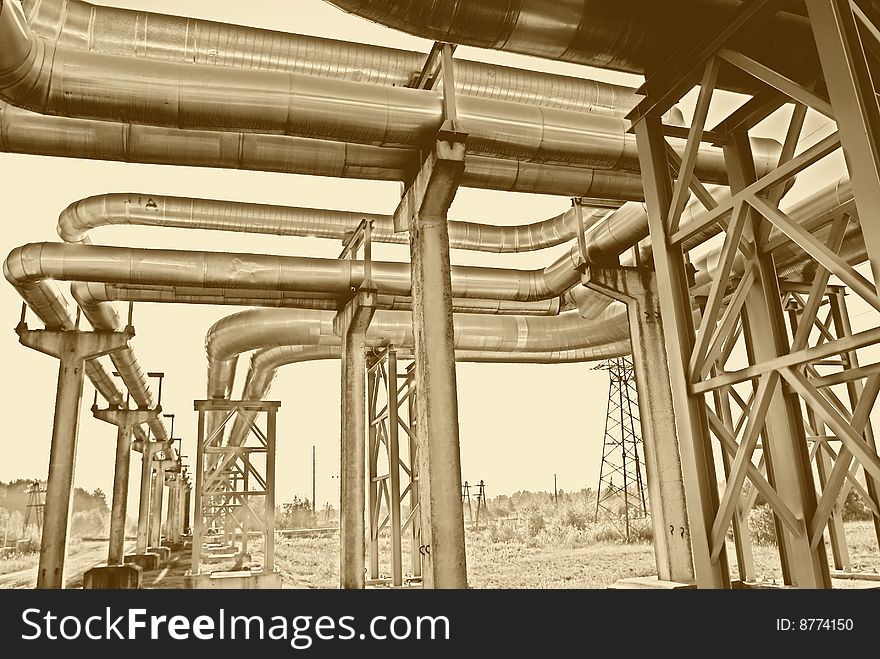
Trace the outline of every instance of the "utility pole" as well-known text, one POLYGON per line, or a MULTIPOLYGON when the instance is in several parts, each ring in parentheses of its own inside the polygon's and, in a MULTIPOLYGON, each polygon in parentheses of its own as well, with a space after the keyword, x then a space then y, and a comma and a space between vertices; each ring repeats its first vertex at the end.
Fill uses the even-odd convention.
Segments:
POLYGON ((554 502, 557 506, 558 504, 558 499, 557 480, 557 476, 554 472, 554 502))
POLYGON ((312 508, 313 516, 317 515, 316 514, 316 446, 313 444, 312 457, 312 508))

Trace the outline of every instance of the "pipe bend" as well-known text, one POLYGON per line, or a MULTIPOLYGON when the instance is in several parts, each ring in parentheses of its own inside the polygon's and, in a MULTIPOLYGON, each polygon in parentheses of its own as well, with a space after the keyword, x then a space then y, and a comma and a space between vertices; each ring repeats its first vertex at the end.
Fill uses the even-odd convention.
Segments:
POLYGON ((12 249, 4 261, 3 268, 4 276, 14 287, 20 287, 35 280, 44 278, 43 259, 42 260, 43 244, 39 243, 29 243, 12 249))
POLYGON ((21 107, 37 111, 45 107, 49 93, 53 62, 56 49, 55 45, 33 36, 20 5, 9 0, 4 0, 0 5, 0 96, 21 107))

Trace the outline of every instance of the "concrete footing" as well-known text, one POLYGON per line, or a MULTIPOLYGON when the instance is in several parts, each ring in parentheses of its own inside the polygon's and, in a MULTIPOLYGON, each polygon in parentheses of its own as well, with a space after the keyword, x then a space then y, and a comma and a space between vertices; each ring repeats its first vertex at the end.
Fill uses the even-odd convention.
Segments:
POLYGON ((622 579, 618 581, 609 588, 614 589, 649 589, 672 590, 697 589, 695 584, 661 580, 654 576, 647 576, 622 579))
POLYGON ((158 569, 160 564, 160 557, 158 553, 148 552, 143 554, 129 554, 124 557, 125 564, 131 564, 136 565, 146 571, 158 569))
POLYGON ((184 584, 186 589, 280 589, 282 581, 280 572, 269 572, 242 570, 244 571, 203 573, 194 575, 189 573, 184 575, 184 584))
POLYGON ((838 579, 859 580, 880 582, 880 573, 873 572, 865 572, 845 571, 831 570, 831 577, 834 579, 838 579))
POLYGON ((160 563, 166 561, 170 558, 171 552, 171 548, 164 546, 158 546, 154 547, 148 547, 148 553, 154 553, 158 555, 160 559, 160 563))
POLYGON ((83 589, 139 589, 141 585, 142 569, 138 564, 130 563, 123 565, 111 565, 101 564, 90 569, 84 573, 83 589))

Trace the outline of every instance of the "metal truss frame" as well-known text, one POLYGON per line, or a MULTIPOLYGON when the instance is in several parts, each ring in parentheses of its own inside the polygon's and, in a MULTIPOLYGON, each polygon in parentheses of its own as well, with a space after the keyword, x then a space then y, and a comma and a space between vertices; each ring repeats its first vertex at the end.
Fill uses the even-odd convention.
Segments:
POLYGON ((649 515, 646 480, 644 476, 645 465, 640 456, 641 435, 634 367, 632 357, 619 357, 601 362, 594 370, 606 370, 609 374, 609 391, 599 481, 596 500, 595 520, 607 519, 617 526, 623 523, 622 531, 627 541, 631 540, 630 521, 634 519, 645 519, 649 515), (624 509, 621 516, 618 505, 622 497, 624 509), (618 483, 614 483, 614 476, 618 477, 618 483))
POLYGON ((200 574, 202 548, 207 529, 220 527, 233 544, 237 533, 241 535, 240 555, 247 555, 249 531, 259 531, 264 537, 262 568, 264 572, 274 571, 276 415, 281 403, 276 401, 211 400, 196 400, 193 405, 198 414, 198 441, 196 454, 191 575, 200 574), (242 442, 234 446, 223 443, 225 426, 237 417, 243 421, 248 431, 242 442), (206 435, 206 414, 211 412, 224 412, 223 420, 210 435, 206 435), (261 428, 258 419, 261 414, 265 414, 265 429, 261 428), (263 469, 258 456, 264 456, 263 469))
POLYGON ((368 472, 368 538, 369 570, 367 585, 388 585, 398 587, 421 580, 421 556, 425 550, 420 541, 419 477, 417 436, 416 385, 414 362, 391 344, 375 353, 367 356, 368 472), (391 574, 388 578, 380 574, 380 535, 387 529, 391 545, 391 574), (410 561, 410 574, 403 575, 403 536, 408 532, 411 538, 410 561), (408 498, 409 510, 404 518, 404 503, 408 498), (409 362, 405 367, 399 362, 404 356, 409 362))
MULTIPOLYGON (((740 538, 745 481, 764 497, 774 511, 784 581, 802 588, 828 588, 832 584, 822 536, 854 461, 863 467, 874 493, 880 480, 880 461, 868 423, 880 386, 880 363, 860 368, 852 362, 857 349, 880 342, 880 328, 834 336, 812 331, 833 275, 874 309, 880 309, 876 287, 838 254, 851 223, 846 211, 835 214, 828 239, 823 240, 787 215, 779 205, 793 177, 843 147, 858 208, 867 219, 880 202, 880 112, 863 43, 873 40, 880 46, 880 33, 850 0, 805 0, 826 81, 793 80, 740 51, 738 45, 754 21, 766 19, 782 7, 780 0, 753 0, 743 3, 724 26, 693 52, 683 52, 647 80, 641 91, 647 96, 630 115, 637 141, 645 191, 687 496, 698 587, 731 587, 725 540, 732 522, 740 538), (788 332, 782 285, 771 250, 790 241, 811 261, 809 280, 799 282, 803 297, 793 337, 788 332), (792 103, 794 108, 777 167, 763 176, 757 175, 748 132, 783 105, 792 103), (761 89, 712 129, 707 127, 707 118, 721 67, 733 67, 755 79, 761 89), (730 196, 712 195, 694 174, 699 146, 704 141, 722 145, 730 179, 730 196), (724 236, 712 282, 698 289, 691 285, 688 257, 709 233, 724 236), (810 461, 807 432, 833 435, 841 443, 835 458, 823 447, 824 486, 817 492, 810 461), (808 108, 837 121, 838 130, 800 152, 797 147, 808 108), (663 126, 662 115, 697 84, 699 92, 691 125, 685 129, 663 126), (690 193, 707 209, 698 219, 681 220, 690 193), (831 359, 850 365, 841 373, 821 376, 819 368, 831 359), (728 367, 728 358, 738 347, 749 363, 745 368, 728 367), (714 437, 723 460, 725 480, 716 478, 714 437), (686 136, 686 144, 680 157, 666 139, 686 136), (834 383, 848 386, 849 407, 834 393, 834 383), (760 439, 765 474, 753 461, 760 439), (741 410, 734 420, 730 400, 741 410)), ((863 222, 862 233, 875 278, 880 274, 880 230, 873 222, 863 222)))

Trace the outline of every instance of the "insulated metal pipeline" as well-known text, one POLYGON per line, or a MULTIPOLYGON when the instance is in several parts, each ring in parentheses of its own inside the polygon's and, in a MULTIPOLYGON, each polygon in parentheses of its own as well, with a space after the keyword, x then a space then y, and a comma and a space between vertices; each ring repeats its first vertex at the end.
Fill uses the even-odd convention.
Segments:
MULTIPOLYGON (((513 52, 601 68, 649 75, 683 45, 717 31, 741 4, 741 0, 676 0, 672 2, 643 0, 516 0, 325 0, 342 10, 395 29, 429 39, 513 52)), ((743 46, 759 60, 784 73, 819 69, 811 29, 805 16, 781 12, 755 26, 743 46)), ((742 75, 730 75, 726 73, 719 80, 720 86, 737 90, 755 88, 755 82, 742 75)))
MULTIPOLYGON (((26 302, 47 328, 61 330, 71 330, 76 328, 75 319, 68 306, 67 301, 56 286, 41 286, 34 289, 29 293, 19 290, 26 302)), ((113 362, 128 390, 139 405, 154 406, 155 402, 145 376, 134 358, 129 347, 110 356, 116 357, 113 362)), ((125 396, 103 364, 100 358, 85 361, 84 372, 104 399, 112 406, 121 406, 125 404, 125 396)), ((148 423, 158 441, 166 441, 170 437, 161 418, 148 423)), ((92 325, 97 329, 116 331, 123 329, 119 321, 115 327, 103 327, 92 325)), ((135 430, 137 439, 148 439, 139 425, 135 430)), ((109 309, 115 316, 115 310, 109 309)))
MULTIPOLYGON (((0 95, 16 105, 44 114, 188 129, 225 130, 287 135, 381 146, 419 147, 432 142, 443 120, 442 98, 438 92, 330 79, 276 71, 258 71, 156 61, 62 48, 31 33, 17 0, 5 0, 0 6, 0 95)), ((634 172, 639 171, 635 136, 626 132, 630 122, 621 118, 465 96, 457 97, 458 122, 467 136, 467 149, 474 153, 516 160, 634 172)), ((695 171, 704 182, 725 183, 727 178, 723 155, 719 147, 702 147, 695 171)), ((775 164, 780 147, 774 140, 752 139, 758 172, 768 172, 775 164)), ((672 140, 674 148, 683 151, 684 140, 672 140)))
MULTIPOLYGON (((84 311, 88 308, 94 314, 96 306, 115 301, 267 307, 272 308, 293 308, 337 311, 345 301, 325 294, 248 289, 210 289, 194 287, 182 287, 122 286, 115 284, 88 282, 74 282, 71 286, 72 296, 84 311)), ((453 298, 453 311, 505 315, 532 315, 553 316, 558 315, 561 309, 561 298, 526 302, 486 299, 453 298)), ((384 309, 407 311, 411 310, 412 298, 403 296, 378 295, 378 304, 384 309)))
MULTIPOLYGON (((58 216, 58 235, 67 243, 89 243, 87 233, 94 228, 110 225, 131 225, 226 231, 345 240, 357 227, 363 219, 372 221, 371 237, 374 242, 408 244, 409 233, 394 231, 393 218, 389 215, 239 202, 153 195, 142 193, 117 193, 89 197, 72 203, 58 216)), ((577 220, 574 211, 570 209, 544 221, 512 226, 502 226, 454 220, 447 222, 450 248, 500 253, 524 252, 552 247, 573 239, 577 234, 577 220)), ((611 212, 606 208, 587 208, 583 210, 584 225, 588 229, 611 212)))
MULTIPOLYGON (((261 400, 267 396, 278 369, 286 365, 311 361, 341 358, 341 346, 315 346, 285 345, 256 351, 252 356, 240 398, 244 400, 261 400)), ((558 351, 518 352, 467 350, 455 350, 455 362, 492 363, 538 363, 542 364, 579 363, 608 359, 631 353, 631 346, 628 340, 598 346, 558 351)), ((245 437, 246 425, 245 420, 237 417, 234 421, 228 440, 229 445, 239 445, 245 437)), ((377 342, 370 347, 385 347, 377 342)))
MULTIPOLYGON (((341 358, 341 345, 326 346, 298 345, 284 345, 255 351, 251 357, 241 396, 245 400, 258 400, 267 396, 278 369, 286 365, 311 361, 341 358)), ((628 354, 631 350, 629 340, 591 347, 556 351, 517 352, 466 350, 456 350, 456 362, 493 363, 538 363, 545 364, 586 362, 612 358, 628 354)), ((373 347, 381 347, 377 341, 373 347)))
MULTIPOLYGON (((299 291, 340 296, 360 287, 364 281, 364 261, 238 253, 222 253, 160 249, 143 249, 76 244, 33 243, 14 248, 4 263, 4 275, 31 305, 42 308, 50 298, 52 306, 60 296, 53 280, 161 286, 179 285, 206 288, 248 288, 278 291, 299 291)), ((524 270, 470 266, 453 266, 451 270, 453 295, 457 297, 519 301, 542 300, 561 295, 579 279, 577 245, 566 254, 544 269, 524 270)), ((410 267, 408 263, 373 261, 371 265, 371 281, 378 293, 409 296, 410 292, 410 267)))
MULTIPOLYGON (((368 180, 409 181, 419 169, 419 156, 416 150, 372 146, 286 136, 222 131, 174 129, 115 122, 45 116, 0 102, 0 151, 29 154, 141 163, 265 171, 368 180)), ((632 173, 505 160, 470 154, 466 159, 462 186, 482 189, 603 199, 642 200, 644 195, 640 176, 632 173)))
MULTIPOLYGON (((597 319, 583 319, 576 313, 565 313, 555 317, 493 316, 478 314, 455 314, 454 319, 454 343, 456 349, 511 352, 543 352, 595 347, 628 340, 629 332, 625 309, 614 307, 597 319)), ((333 332, 334 312, 287 309, 254 309, 237 313, 220 320, 208 330, 205 341, 208 358, 208 382, 207 393, 209 397, 224 398, 230 396, 238 355, 251 350, 288 345, 341 346, 341 338, 333 332)), ((368 345, 392 344, 410 347, 413 343, 411 314, 380 310, 375 312, 367 333, 368 345)))
MULTIPOLYGON (((868 259, 849 177, 845 176, 840 179, 784 210, 790 218, 808 231, 823 244, 828 244, 833 222, 845 215, 849 218, 839 256, 852 266, 868 259)), ((774 228, 768 239, 768 245, 773 255, 779 279, 810 280, 818 266, 815 260, 806 258, 803 250, 774 228)), ((696 285, 703 285, 710 282, 722 248, 717 247, 708 251, 693 262, 696 269, 696 285)), ((745 259, 739 254, 734 264, 731 276, 735 278, 743 275, 745 266, 745 259)))
MULTIPOLYGON (((199 19, 96 5, 78 0, 23 0, 22 5, 28 22, 34 33, 63 47, 107 54, 172 62, 264 71, 281 71, 385 86, 410 87, 422 69, 428 54, 385 47, 289 33, 199 19)), ((624 116, 632 109, 640 98, 632 88, 591 80, 456 59, 455 86, 457 92, 467 96, 526 103, 547 107, 624 116)))

